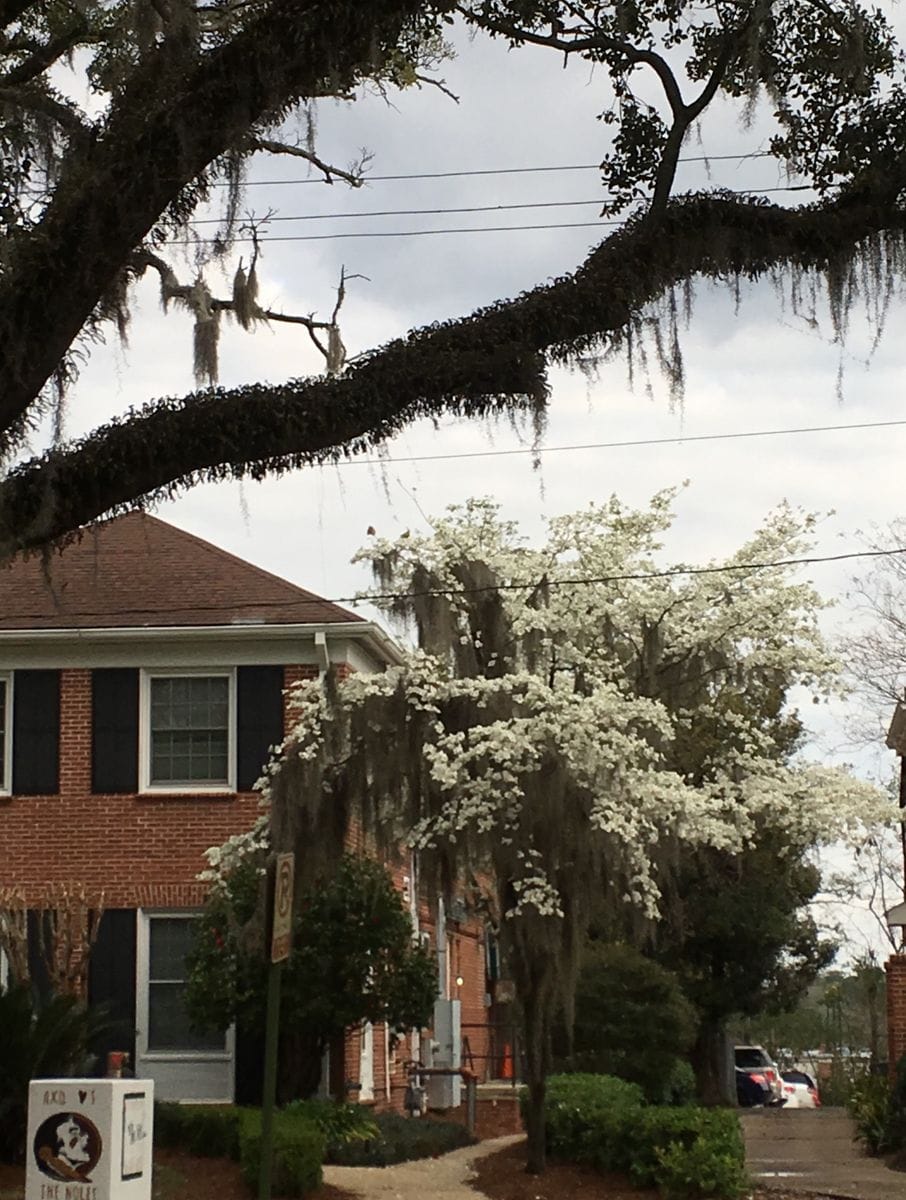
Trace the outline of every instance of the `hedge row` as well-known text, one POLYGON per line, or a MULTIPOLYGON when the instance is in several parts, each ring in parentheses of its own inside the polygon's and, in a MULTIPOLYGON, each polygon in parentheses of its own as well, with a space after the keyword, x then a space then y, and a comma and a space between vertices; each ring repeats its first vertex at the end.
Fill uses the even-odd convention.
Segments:
POLYGON ((655 1186, 667 1200, 682 1200, 693 1197, 713 1197, 717 1200, 736 1200, 747 1188, 744 1147, 737 1116, 731 1110, 646 1105, 640 1088, 610 1076, 564 1075, 548 1079, 546 1124, 547 1148, 552 1157, 587 1164, 603 1172, 626 1172, 640 1188, 655 1186))
MULTIPOLYGON (((240 1163, 244 1179, 252 1189, 256 1189, 261 1158, 261 1110, 214 1106, 199 1106, 157 1103, 155 1107, 155 1141, 157 1145, 207 1157, 228 1157, 240 1163)), ((313 1120, 301 1114, 280 1110, 275 1113, 272 1184, 274 1195, 282 1197, 302 1197, 320 1185, 326 1146, 326 1136, 313 1120)))
MULTIPOLYGON (((353 1104, 339 1104, 329 1101, 310 1100, 293 1102, 275 1114, 274 1192, 281 1196, 300 1196, 319 1183, 321 1162, 351 1166, 380 1166, 437 1156, 475 1141, 461 1124, 439 1120, 406 1118, 394 1113, 372 1114, 369 1109, 353 1104), (317 1152, 317 1178, 310 1167, 317 1152)), ((260 1160, 260 1110, 208 1105, 184 1105, 162 1102, 155 1105, 155 1144, 201 1156, 230 1158, 241 1163, 246 1179, 255 1184, 260 1160)))

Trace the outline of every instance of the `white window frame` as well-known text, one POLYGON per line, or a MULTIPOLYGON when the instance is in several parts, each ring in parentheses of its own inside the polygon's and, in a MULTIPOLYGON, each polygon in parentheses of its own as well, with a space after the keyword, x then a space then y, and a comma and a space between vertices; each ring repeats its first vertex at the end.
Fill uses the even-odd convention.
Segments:
POLYGON ((142 669, 140 679, 139 728, 139 788, 141 793, 178 794, 203 794, 237 792, 236 770, 237 720, 236 687, 236 668, 205 668, 142 669), (170 679, 179 677, 226 678, 228 682, 228 715, 227 780, 223 782, 168 783, 151 781, 151 681, 159 678, 170 679))
POLYGON ((8 671, 0 671, 0 683, 5 684, 6 692, 6 711, 5 715, 6 725, 1 735, 3 742, 3 758, 4 768, 0 775, 0 795, 10 795, 12 790, 12 758, 13 740, 12 736, 13 714, 13 673, 8 671))
POLYGON ((201 914, 199 909, 139 909, 137 915, 136 976, 136 1058, 148 1062, 233 1062, 235 1046, 235 1029, 232 1025, 224 1032, 224 1050, 205 1049, 189 1050, 148 1050, 150 996, 150 926, 153 919, 179 919, 192 920, 201 914))

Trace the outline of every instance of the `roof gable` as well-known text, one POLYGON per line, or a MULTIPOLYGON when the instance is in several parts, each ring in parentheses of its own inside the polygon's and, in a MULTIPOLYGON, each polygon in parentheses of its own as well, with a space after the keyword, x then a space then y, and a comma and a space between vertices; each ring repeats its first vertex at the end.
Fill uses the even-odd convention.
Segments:
POLYGON ((80 532, 80 537, 44 561, 40 555, 19 556, 0 566, 0 630, 213 626, 245 624, 328 624, 361 621, 356 615, 168 523, 141 512, 131 512, 80 532))

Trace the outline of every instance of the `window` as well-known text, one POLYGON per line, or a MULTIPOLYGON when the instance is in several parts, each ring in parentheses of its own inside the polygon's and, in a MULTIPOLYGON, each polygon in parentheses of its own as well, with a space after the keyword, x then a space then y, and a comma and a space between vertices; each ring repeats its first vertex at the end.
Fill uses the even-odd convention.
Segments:
POLYGON ((234 730, 235 726, 235 677, 233 672, 210 673, 145 674, 143 678, 142 752, 142 789, 191 791, 204 790, 235 790, 234 730))
POLYGON ((192 947, 192 920, 182 916, 150 918, 148 924, 148 977, 147 1052, 174 1051, 225 1051, 225 1034, 221 1032, 199 1032, 192 1027, 185 1005, 185 992, 187 972, 186 959, 192 947))
POLYGON ((11 733, 11 689, 9 676, 0 675, 0 793, 8 793, 11 789, 10 767, 11 733))

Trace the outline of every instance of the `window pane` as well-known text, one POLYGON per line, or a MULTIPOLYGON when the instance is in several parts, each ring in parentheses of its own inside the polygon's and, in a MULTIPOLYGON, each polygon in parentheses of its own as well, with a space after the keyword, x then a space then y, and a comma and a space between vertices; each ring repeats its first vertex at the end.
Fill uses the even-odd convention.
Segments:
POLYGON ((225 1047, 225 1034, 217 1032, 200 1032, 192 1029, 184 1002, 184 983, 149 983, 149 996, 148 1050, 202 1050, 223 1051, 225 1047))
POLYGON ((149 929, 149 978, 153 981, 183 981, 187 975, 185 960, 192 947, 192 920, 181 917, 163 917, 151 919, 149 929))
POLYGON ((152 678, 151 683, 151 750, 150 777, 152 783, 228 783, 229 679, 222 676, 178 676, 170 678, 152 678))
POLYGON ((149 925, 149 1007, 148 1050, 223 1050, 225 1046, 225 1034, 216 1032, 199 1032, 192 1029, 184 1004, 185 980, 187 972, 185 959, 192 946, 192 919, 176 917, 151 918, 149 925))

